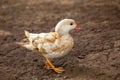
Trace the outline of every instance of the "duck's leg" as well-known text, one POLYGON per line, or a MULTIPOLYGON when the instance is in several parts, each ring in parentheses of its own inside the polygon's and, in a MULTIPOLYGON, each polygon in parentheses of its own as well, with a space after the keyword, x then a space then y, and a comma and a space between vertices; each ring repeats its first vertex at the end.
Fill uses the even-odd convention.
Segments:
POLYGON ((46 59, 46 63, 48 64, 45 65, 49 66, 49 69, 51 67, 54 71, 58 73, 61 73, 65 70, 61 67, 56 68, 50 61, 49 59, 46 59))
POLYGON ((47 63, 47 59, 45 63, 45 68, 49 70, 50 69, 52 69, 48 62, 47 63))

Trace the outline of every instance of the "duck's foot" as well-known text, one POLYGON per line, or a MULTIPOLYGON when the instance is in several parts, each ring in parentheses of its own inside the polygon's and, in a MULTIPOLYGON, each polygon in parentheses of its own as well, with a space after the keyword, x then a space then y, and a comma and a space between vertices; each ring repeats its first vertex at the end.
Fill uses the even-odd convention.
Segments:
POLYGON ((56 68, 50 61, 49 59, 46 59, 46 63, 45 67, 48 69, 52 69, 56 72, 59 73, 63 73, 61 72, 66 71, 61 67, 56 68))
POLYGON ((66 71, 61 67, 57 67, 59 68, 53 68, 54 71, 58 73, 63 73, 61 72, 66 71))

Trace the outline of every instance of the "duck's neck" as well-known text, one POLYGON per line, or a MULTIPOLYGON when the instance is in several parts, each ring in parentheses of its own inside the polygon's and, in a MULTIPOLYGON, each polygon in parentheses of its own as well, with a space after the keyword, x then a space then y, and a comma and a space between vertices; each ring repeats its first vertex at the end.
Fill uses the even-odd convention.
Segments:
POLYGON ((69 32, 63 31, 61 32, 56 32, 61 36, 65 36, 70 35, 69 32))
POLYGON ((64 29, 65 30, 58 30, 54 31, 57 32, 60 36, 69 35, 70 35, 68 30, 64 29))

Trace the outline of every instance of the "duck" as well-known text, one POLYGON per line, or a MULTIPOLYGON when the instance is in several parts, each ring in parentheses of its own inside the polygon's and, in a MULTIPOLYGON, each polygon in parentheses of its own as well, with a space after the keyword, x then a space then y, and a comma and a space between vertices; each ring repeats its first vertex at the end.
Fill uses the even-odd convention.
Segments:
POLYGON ((70 36, 70 31, 76 29, 74 30, 79 30, 82 28, 76 24, 75 20, 71 19, 64 19, 60 21, 59 21, 55 27, 55 31, 54 32, 44 33, 31 33, 25 30, 25 35, 28 40, 28 42, 23 45, 26 48, 30 50, 36 51, 39 54, 44 57, 46 61, 45 62, 45 68, 48 69, 52 69, 57 73, 61 73, 66 70, 63 69, 63 67, 56 67, 52 64, 51 59, 62 57, 66 55, 70 52, 74 45, 74 41, 71 35, 70 36))

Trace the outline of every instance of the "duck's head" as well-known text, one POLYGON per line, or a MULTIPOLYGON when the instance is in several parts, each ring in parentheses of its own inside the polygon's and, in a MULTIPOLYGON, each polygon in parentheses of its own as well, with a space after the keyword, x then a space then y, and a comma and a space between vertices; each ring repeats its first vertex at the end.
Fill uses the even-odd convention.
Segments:
POLYGON ((75 29, 79 30, 80 28, 81 27, 77 26, 76 22, 72 19, 64 19, 59 22, 58 23, 55 28, 55 32, 57 32, 61 35, 69 34, 69 30, 70 31, 74 29, 75 29))

